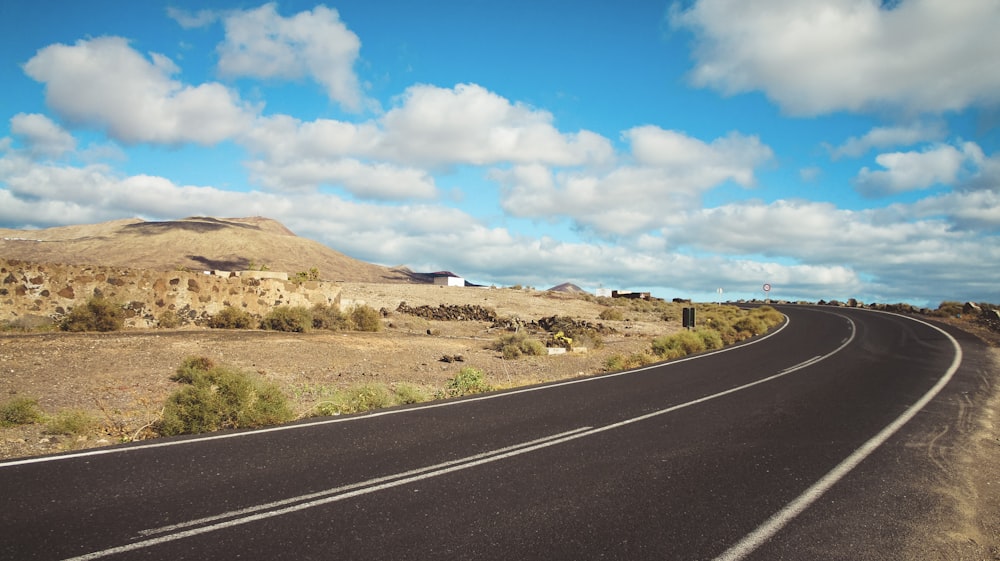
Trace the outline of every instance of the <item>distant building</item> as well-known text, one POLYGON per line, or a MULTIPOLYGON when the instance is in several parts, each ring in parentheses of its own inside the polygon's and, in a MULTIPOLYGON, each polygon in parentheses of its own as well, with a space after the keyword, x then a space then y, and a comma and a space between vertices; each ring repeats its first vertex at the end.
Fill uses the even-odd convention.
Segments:
POLYGON ((612 289, 606 288, 597 288, 595 294, 598 297, 608 297, 608 298, 612 297, 612 293, 613 293, 612 289))
POLYGON ((440 286, 452 286, 463 287, 466 285, 464 278, 456 276, 452 273, 443 270, 442 272, 432 273, 433 277, 433 284, 440 286))
POLYGON ((621 291, 613 290, 611 296, 614 298, 623 298, 634 299, 651 300, 651 293, 647 292, 643 292, 621 291))

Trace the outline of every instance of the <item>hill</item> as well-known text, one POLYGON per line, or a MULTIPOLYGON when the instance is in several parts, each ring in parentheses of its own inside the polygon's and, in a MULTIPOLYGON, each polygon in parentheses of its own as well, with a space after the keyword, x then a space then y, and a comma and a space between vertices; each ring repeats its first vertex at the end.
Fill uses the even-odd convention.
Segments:
POLYGON ((349 257, 315 241, 300 237, 277 221, 263 217, 231 218, 191 217, 180 220, 151 222, 138 219, 125 219, 90 225, 77 225, 35 230, 0 229, 0 257, 32 262, 80 265, 99 265, 157 270, 243 270, 264 265, 270 270, 287 272, 291 274, 316 268, 323 280, 357 282, 423 282, 408 270, 383 267, 349 257))

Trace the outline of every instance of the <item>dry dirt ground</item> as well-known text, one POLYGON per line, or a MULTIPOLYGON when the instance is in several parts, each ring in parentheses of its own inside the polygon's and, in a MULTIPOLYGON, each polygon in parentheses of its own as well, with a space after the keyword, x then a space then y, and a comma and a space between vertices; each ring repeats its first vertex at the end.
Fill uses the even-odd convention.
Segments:
POLYGON ((652 337, 678 330, 678 324, 638 313, 626 313, 626 321, 599 321, 602 305, 570 295, 530 290, 451 287, 424 285, 344 283, 343 305, 362 304, 390 311, 381 333, 315 331, 303 334, 277 332, 196 328, 133 330, 108 333, 68 333, 0 334, 0 403, 16 396, 35 398, 46 415, 66 410, 83 410, 100 420, 101 427, 90 435, 71 437, 44 434, 42 424, 0 429, 0 458, 12 458, 115 443, 133 438, 140 429, 156 419, 167 396, 180 386, 168 379, 186 357, 203 356, 222 364, 253 372, 278 383, 303 415, 331 392, 370 382, 414 384, 432 394, 466 366, 482 369, 490 385, 504 387, 549 381, 600 372, 608 356, 648 350, 652 337), (604 337, 604 347, 577 353, 506 360, 488 346, 503 333, 486 322, 458 321, 433 321, 394 312, 404 300, 409 306, 476 305, 493 309, 500 317, 518 317, 527 322, 559 314, 610 326, 618 332, 604 337), (461 356, 463 361, 443 362, 445 357, 461 356))
MULTIPOLYGON (((94 334, 57 333, 0 334, 0 403, 14 396, 34 397, 47 415, 63 410, 83 410, 100 420, 100 428, 85 436, 71 437, 44 434, 42 424, 0 429, 0 460, 119 443, 142 433, 140 429, 156 419, 166 397, 179 386, 168 378, 187 356, 206 356, 218 363, 252 371, 280 384, 303 414, 331 391, 374 381, 390 384, 406 383, 423 387, 430 393, 440 388, 465 365, 482 369, 491 385, 505 387, 555 380, 601 372, 608 356, 647 351, 652 338, 679 329, 677 323, 636 312, 625 312, 626 321, 602 321, 619 332, 605 337, 603 347, 583 353, 506 360, 487 346, 502 333, 483 322, 439 322, 391 312, 384 320, 385 329, 378 333, 313 332, 302 334, 181 328, 94 334), (441 357, 461 355, 463 362, 443 362, 441 357)), ((913 531, 914 540, 898 559, 957 561, 1000 560, 1000 377, 1000 335, 981 330, 976 334, 992 343, 993 376, 986 382, 993 396, 961 439, 962 450, 953 451, 951 475, 935 492, 942 497, 942 508, 913 531)), ((424 305, 477 305, 494 309, 501 318, 514 316, 529 321, 558 314, 597 323, 602 305, 573 296, 527 290, 356 283, 343 284, 344 303, 364 303, 376 309, 395 310, 401 301, 413 307, 424 305)))

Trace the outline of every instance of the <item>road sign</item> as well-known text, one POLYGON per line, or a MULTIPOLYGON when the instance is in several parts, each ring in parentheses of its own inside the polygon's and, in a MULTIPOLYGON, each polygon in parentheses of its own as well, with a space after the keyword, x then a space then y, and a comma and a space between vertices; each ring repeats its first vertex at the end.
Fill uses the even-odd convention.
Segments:
POLYGON ((765 283, 763 286, 763 290, 768 293, 771 289, 771 285, 769 283, 765 283))

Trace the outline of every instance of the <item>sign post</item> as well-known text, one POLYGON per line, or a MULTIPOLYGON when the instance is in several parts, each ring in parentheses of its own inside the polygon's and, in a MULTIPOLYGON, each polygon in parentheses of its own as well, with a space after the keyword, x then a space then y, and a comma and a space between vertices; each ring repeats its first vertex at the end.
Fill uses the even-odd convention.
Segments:
POLYGON ((768 283, 763 284, 763 289, 765 293, 765 302, 769 304, 769 293, 771 289, 771 285, 768 283))

